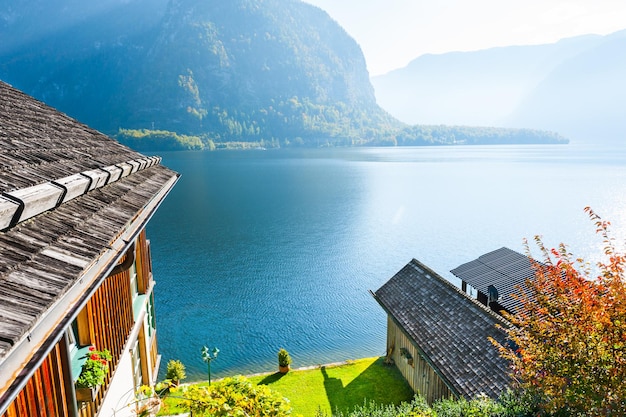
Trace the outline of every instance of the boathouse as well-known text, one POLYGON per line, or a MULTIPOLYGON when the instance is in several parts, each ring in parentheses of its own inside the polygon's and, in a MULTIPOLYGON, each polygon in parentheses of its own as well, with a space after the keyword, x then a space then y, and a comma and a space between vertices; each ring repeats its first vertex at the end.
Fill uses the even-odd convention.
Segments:
POLYGON ((0 81, 0 417, 58 417, 135 416, 132 404, 136 387, 155 382, 159 366, 150 246, 145 230, 146 225, 178 179, 178 174, 161 165, 160 157, 147 157, 128 148, 0 81), (87 357, 90 346, 111 351, 108 374, 102 384, 86 392, 76 389, 75 382, 87 357))
POLYGON ((481 394, 496 398, 510 386, 508 362, 499 356, 497 349, 489 342, 489 336, 504 344, 507 335, 495 325, 508 326, 507 322, 500 316, 455 286, 422 263, 413 259, 372 295, 387 313, 387 361, 393 361, 415 392, 420 394, 430 403, 443 398, 463 397, 469 400, 481 394))

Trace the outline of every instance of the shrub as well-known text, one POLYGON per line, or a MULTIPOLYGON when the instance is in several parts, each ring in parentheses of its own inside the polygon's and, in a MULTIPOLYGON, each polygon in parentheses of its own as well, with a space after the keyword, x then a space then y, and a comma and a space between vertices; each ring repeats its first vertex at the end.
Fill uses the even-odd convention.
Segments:
MULTIPOLYGON (((355 407, 354 410, 346 413, 341 412, 333 413, 332 417, 436 417, 436 415, 428 405, 423 397, 416 395, 410 403, 403 402, 399 405, 388 404, 388 405, 378 404, 372 401, 363 403, 364 405, 355 407)), ((315 417, 328 417, 328 415, 320 410, 318 410, 315 417)))
POLYGON ((226 378, 210 386, 190 386, 182 395, 188 402, 188 410, 194 417, 205 416, 246 416, 255 417, 268 416, 279 417, 290 416, 291 408, 288 400, 264 385, 255 385, 242 376, 230 378, 226 378))
POLYGON ((434 403, 432 407, 438 417, 486 417, 505 416, 506 411, 503 405, 483 395, 469 401, 462 399, 443 399, 434 403))
MULTIPOLYGON (((384 405, 373 402, 366 403, 362 406, 355 407, 353 411, 345 413, 341 412, 332 413, 332 417, 533 417, 537 415, 537 409, 533 407, 531 399, 509 391, 502 395, 498 402, 485 396, 480 396, 470 401, 463 399, 443 399, 435 402, 430 408, 424 398, 418 395, 409 403, 404 402, 399 405, 384 405)), ((330 417, 325 412, 318 410, 315 417, 330 417)))
POLYGON ((167 365, 166 374, 166 379, 171 380, 175 384, 180 381, 186 378, 185 365, 179 360, 170 360, 167 365))
MULTIPOLYGON (((501 356, 509 360, 512 378, 539 406, 545 412, 590 416, 626 415, 626 315, 626 251, 616 243, 610 232, 610 225, 587 206, 585 210, 596 227, 596 231, 602 238, 604 245, 603 258, 593 267, 583 259, 570 254, 565 243, 551 250, 546 247, 539 236, 534 239, 543 257, 541 263, 533 262, 536 275, 515 293, 521 306, 515 315, 504 314, 513 325, 505 329, 510 340, 503 345, 491 340, 499 348, 501 356)), ((530 248, 527 243, 527 252, 530 256, 530 248)))
MULTIPOLYGON (((505 410, 504 417, 532 417, 541 415, 539 407, 539 398, 533 396, 529 393, 518 390, 514 391, 508 390, 501 395, 499 399, 500 405, 501 403, 505 410)), ((543 415, 547 415, 545 412, 543 415)))
POLYGON ((278 362, 279 366, 286 367, 290 365, 292 361, 290 355, 286 349, 282 348, 278 351, 278 362))

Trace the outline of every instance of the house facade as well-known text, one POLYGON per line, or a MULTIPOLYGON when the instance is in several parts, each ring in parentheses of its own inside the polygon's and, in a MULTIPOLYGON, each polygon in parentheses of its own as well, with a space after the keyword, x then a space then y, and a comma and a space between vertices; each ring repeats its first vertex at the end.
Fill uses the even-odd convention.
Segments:
POLYGON ((155 383, 159 367, 158 340, 154 301, 154 281, 151 268, 150 246, 145 227, 178 179, 178 174, 161 165, 161 159, 140 154, 5 84, 0 84, 0 417, 54 417, 135 416, 135 391, 140 386, 155 383), (112 357, 103 383, 92 389, 77 389, 75 384, 92 346, 98 350, 109 350, 112 357))
POLYGON ((497 325, 505 327, 509 324, 498 315, 465 293, 419 261, 413 259, 372 295, 388 315, 387 336, 387 361, 394 363, 416 393, 420 394, 430 403, 443 398, 461 398, 472 399, 479 395, 496 398, 510 386, 509 368, 507 361, 500 357, 497 350, 491 343, 489 337, 505 344, 507 335, 497 325))

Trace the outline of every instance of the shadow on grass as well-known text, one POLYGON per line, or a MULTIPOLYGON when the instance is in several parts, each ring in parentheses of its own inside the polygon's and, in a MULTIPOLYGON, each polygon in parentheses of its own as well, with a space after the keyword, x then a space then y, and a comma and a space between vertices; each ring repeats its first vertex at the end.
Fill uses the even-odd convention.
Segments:
POLYGON ((338 378, 329 377, 328 373, 325 366, 322 366, 320 370, 324 378, 324 387, 333 413, 336 411, 348 411, 343 409, 345 405, 343 399, 341 396, 345 389, 343 385, 343 381, 338 378))
POLYGON ((345 386, 342 380, 332 376, 333 368, 321 367, 320 371, 324 378, 324 387, 333 413, 338 411, 344 413, 352 411, 355 406, 359 406, 371 401, 378 403, 391 403, 398 404, 403 401, 410 401, 413 396, 413 392, 397 369, 384 364, 384 358, 379 358, 360 374, 345 386))
POLYGON ((258 385, 268 385, 278 381, 279 380, 285 376, 287 374, 279 373, 281 372, 276 372, 276 373, 268 375, 260 381, 259 380, 258 385))

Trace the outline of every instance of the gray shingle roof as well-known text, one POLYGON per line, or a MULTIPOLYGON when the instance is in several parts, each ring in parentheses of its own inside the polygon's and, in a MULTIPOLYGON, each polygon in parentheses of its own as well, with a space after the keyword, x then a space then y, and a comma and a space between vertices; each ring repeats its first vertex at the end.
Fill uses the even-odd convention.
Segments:
POLYGON ((10 197, 30 187, 55 189, 51 183, 75 174, 76 182, 84 184, 79 193, 61 192, 66 198, 57 198, 56 191, 52 190, 53 207, 44 205, 42 211, 33 206, 33 217, 24 219, 0 232, 0 364, 19 340, 23 340, 31 330, 83 275, 85 271, 98 263, 104 253, 110 253, 113 245, 139 217, 146 221, 177 180, 178 174, 158 164, 161 159, 149 158, 126 147, 5 84, 0 81, 0 192, 5 197, 0 197, 6 206, 11 206, 10 197), (96 184, 100 175, 110 182, 96 184))
POLYGON ((499 356, 498 352, 487 338, 492 337, 503 344, 507 339, 503 331, 496 328, 496 324, 507 325, 504 320, 468 296, 453 285, 421 263, 414 259, 373 294, 381 305, 414 341, 441 377, 460 395, 469 399, 483 393, 495 399, 510 385, 508 362, 499 356))
POLYGON ((499 296, 498 303, 508 311, 512 313, 517 312, 521 305, 518 299, 511 296, 513 294, 519 294, 519 288, 523 288, 527 279, 532 279, 535 275, 535 271, 529 257, 507 248, 503 247, 480 256, 475 260, 462 264, 450 272, 484 294, 488 294, 488 286, 492 285, 497 289, 499 296))

